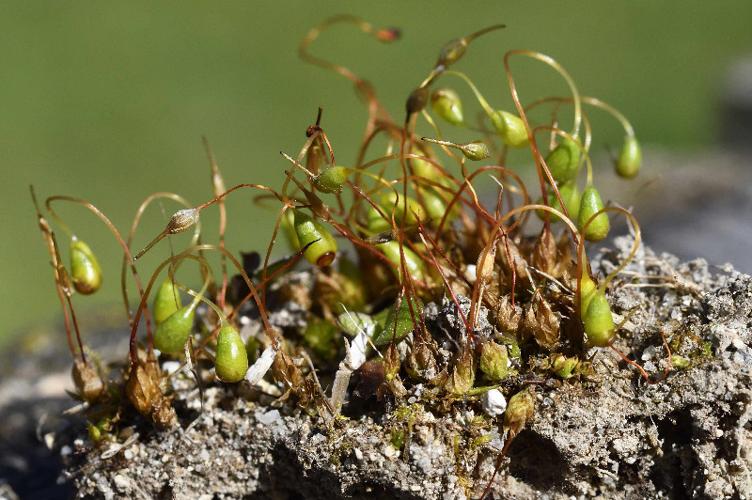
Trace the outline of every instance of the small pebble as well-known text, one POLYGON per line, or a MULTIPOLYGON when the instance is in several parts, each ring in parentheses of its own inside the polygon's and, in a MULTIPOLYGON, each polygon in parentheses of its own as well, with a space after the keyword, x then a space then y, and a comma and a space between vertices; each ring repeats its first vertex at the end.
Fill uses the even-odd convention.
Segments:
POLYGON ((269 411, 257 416, 257 421, 264 425, 269 425, 271 424, 280 418, 280 412, 275 409, 270 411, 269 411))
POLYGON ((354 453, 355 457, 358 461, 362 461, 363 459, 363 455, 362 451, 358 448, 354 448, 354 453))

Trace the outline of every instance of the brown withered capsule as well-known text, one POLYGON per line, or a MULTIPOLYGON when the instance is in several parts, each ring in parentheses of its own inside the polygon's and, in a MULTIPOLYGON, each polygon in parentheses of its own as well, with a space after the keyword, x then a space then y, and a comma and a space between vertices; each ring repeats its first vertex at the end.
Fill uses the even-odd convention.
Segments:
POLYGON ((410 93, 406 102, 406 111, 409 117, 410 116, 423 110, 427 105, 429 98, 429 91, 427 86, 423 86, 417 88, 410 93))
POLYGON ((95 402, 103 393, 105 389, 105 384, 95 368, 79 359, 77 359, 72 368, 72 378, 78 393, 84 401, 91 403, 95 402))
POLYGON ((175 212, 168 222, 165 231, 168 234, 175 234, 180 233, 188 229, 194 225, 199 221, 199 211, 195 208, 190 208, 188 209, 183 209, 175 212))
POLYGON ((525 330, 532 334, 539 346, 549 350, 553 349, 558 343, 560 335, 560 319, 552 310, 548 303, 539 291, 536 291, 532 302, 527 309, 524 320, 525 330))
POLYGON ((473 387, 475 380, 475 369, 472 351, 468 348, 464 348, 456 359, 455 365, 452 373, 445 386, 448 392, 454 395, 459 396, 466 394, 473 387))

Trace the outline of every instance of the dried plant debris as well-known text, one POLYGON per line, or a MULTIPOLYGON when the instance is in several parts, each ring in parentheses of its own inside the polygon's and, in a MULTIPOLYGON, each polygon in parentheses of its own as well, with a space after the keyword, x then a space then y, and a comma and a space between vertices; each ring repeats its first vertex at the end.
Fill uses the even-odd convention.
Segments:
MULTIPOLYGON (((691 322, 706 312, 702 302, 713 278, 684 275, 670 259, 657 258, 642 247, 640 226, 630 211, 600 198, 590 157, 593 132, 587 112, 594 108, 611 114, 625 130, 624 149, 615 162, 616 173, 629 180, 641 170, 640 148, 628 119, 605 102, 581 94, 569 73, 554 58, 528 50, 507 50, 502 62, 515 112, 493 107, 468 75, 453 69, 475 40, 503 28, 500 24, 448 42, 427 77, 407 96, 405 121, 392 119, 370 85, 351 70, 312 55, 311 44, 331 25, 347 22, 380 42, 394 42, 400 33, 348 16, 337 16, 310 31, 299 47, 302 58, 349 79, 368 106, 365 134, 353 165, 339 164, 320 109, 297 155, 282 153, 279 188, 245 182, 226 188, 217 162, 207 143, 213 197, 197 206, 172 193, 154 193, 140 204, 128 234, 122 232, 91 202, 67 196, 50 196, 42 207, 31 189, 39 225, 52 262, 54 284, 63 309, 68 345, 74 361, 75 395, 87 420, 89 457, 75 474, 83 493, 94 487, 85 478, 129 461, 116 458, 131 445, 149 458, 153 447, 167 449, 150 468, 163 471, 150 482, 123 469, 113 479, 117 493, 150 497, 169 490, 215 493, 240 480, 227 472, 232 460, 239 474, 249 474, 245 489, 306 487, 272 483, 287 474, 261 465, 317 469, 320 483, 328 473, 340 493, 357 496, 373 491, 416 496, 483 496, 514 477, 535 488, 520 455, 531 435, 545 443, 539 413, 569 395, 557 425, 564 426, 585 406, 608 396, 667 390, 698 364, 718 361, 706 331, 691 322), (130 334, 125 365, 103 364, 83 342, 73 305, 106 283, 95 255, 54 209, 63 202, 87 209, 108 229, 123 252, 120 286, 130 334), (232 225, 225 198, 249 190, 276 214, 274 229, 264 251, 235 254, 225 246, 225 234, 232 225), (542 63, 566 81, 570 94, 521 103, 511 63, 522 57, 542 63), (180 207, 143 249, 134 253, 137 228, 148 207, 157 200, 171 201, 180 207), (593 265, 587 243, 603 241, 611 234, 610 215, 626 218, 630 235, 593 265), (513 148, 530 149, 539 183, 527 187, 515 171, 513 148), (364 479, 369 463, 383 474, 388 460, 423 474, 400 480, 364 479), (437 86, 451 81, 466 86, 481 112, 478 123, 465 123, 466 109, 455 90, 437 86), (144 278, 141 256, 169 250, 169 255, 144 278), (201 229, 201 219, 216 209, 220 233, 208 237, 201 229), (210 483, 220 471, 223 483, 201 488, 189 478, 176 482, 184 469, 210 483), (69 237, 71 265, 66 267, 54 226, 69 237), (490 204, 480 201, 481 180, 496 193, 490 204), (232 441, 247 434, 249 440, 266 436, 257 449, 232 441), (171 238, 178 233, 190 233, 189 245, 179 248, 171 238), (571 130, 560 129, 560 114, 571 114, 571 130), (290 249, 280 257, 274 256, 283 237, 290 249), (472 132, 483 139, 448 140, 472 132), (182 444, 196 452, 181 458, 182 444), (667 296, 682 302, 664 305, 667 296), (252 432, 259 424, 272 430, 252 432)), ((539 490, 583 492, 581 483, 561 480, 539 490)), ((620 411, 641 408, 632 418, 657 414, 643 405, 623 402, 620 411)), ((601 418, 605 405, 582 409, 589 418, 601 418)), ((559 451, 565 468, 576 467, 578 458, 559 451)), ((605 454, 613 440, 607 439, 587 456, 605 454)), ((589 475, 595 484, 609 485, 599 474, 589 475)), ((601 463, 608 477, 620 475, 601 463)))

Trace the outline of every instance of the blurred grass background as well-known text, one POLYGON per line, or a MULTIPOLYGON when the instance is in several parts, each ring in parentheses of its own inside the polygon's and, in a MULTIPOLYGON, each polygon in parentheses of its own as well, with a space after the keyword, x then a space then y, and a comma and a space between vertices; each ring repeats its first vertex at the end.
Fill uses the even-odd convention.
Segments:
MULTIPOLYGON (((643 143, 679 149, 700 149, 712 143, 716 132, 715 108, 723 70, 734 57, 752 49, 752 1, 650 1, 452 1, 424 2, 196 2, 69 2, 3 1, 0 29, 3 74, 0 78, 0 158, 3 172, 0 250, 0 342, 11 333, 60 320, 50 271, 28 194, 28 184, 34 183, 40 196, 67 194, 91 200, 125 231, 139 202, 152 191, 176 191, 196 203, 210 198, 209 172, 200 138, 208 135, 228 184, 256 181, 278 187, 285 164, 278 151, 297 151, 319 105, 325 107, 324 122, 341 163, 352 161, 365 115, 348 82, 297 60, 297 43, 311 26, 331 14, 350 11, 375 23, 403 28, 403 39, 394 45, 381 45, 345 26, 330 31, 313 50, 352 68, 375 84, 384 103, 401 119, 405 96, 427 74, 442 43, 492 23, 505 22, 509 28, 479 40, 458 67, 471 74, 488 98, 498 106, 511 106, 500 62, 505 49, 534 48, 555 57, 573 74, 583 93, 598 96, 622 109, 633 122, 643 143)), ((102 225, 80 207, 60 205, 60 212, 97 253, 106 273, 103 291, 77 303, 82 314, 104 319, 117 301, 120 251, 102 225)), ((231 250, 259 248, 269 240, 273 212, 251 207, 251 194, 245 192, 229 201, 231 250)), ((555 75, 522 60, 514 65, 523 100, 567 91, 555 75)), ((614 123, 604 118, 596 145, 619 144, 622 135, 614 123)), ((135 247, 163 228, 164 217, 153 208, 135 247)), ((167 250, 164 246, 144 267, 154 265, 167 250)), ((206 213, 206 230, 212 232, 214 213, 206 213)))

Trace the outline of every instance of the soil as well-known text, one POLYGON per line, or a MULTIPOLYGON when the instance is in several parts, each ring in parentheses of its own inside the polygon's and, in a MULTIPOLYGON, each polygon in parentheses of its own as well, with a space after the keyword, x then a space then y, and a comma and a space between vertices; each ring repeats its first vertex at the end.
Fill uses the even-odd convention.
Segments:
MULTIPOLYGON (((628 498, 751 498, 752 490, 752 278, 727 266, 713 267, 701 259, 686 262, 645 248, 609 290, 609 299, 623 325, 616 347, 641 363, 655 381, 661 379, 668 364, 661 334, 666 337, 675 356, 666 379, 649 384, 611 349, 591 350, 593 375, 562 381, 554 379, 534 386, 537 402, 534 418, 512 443, 490 490, 496 498, 558 498, 583 497, 628 498)), ((202 400, 194 381, 178 378, 176 404, 181 426, 169 431, 157 431, 145 424, 132 427, 124 443, 93 447, 79 421, 66 419, 56 428, 45 422, 40 432, 66 467, 63 486, 82 498, 477 498, 489 482, 504 442, 500 417, 489 417, 475 397, 455 403, 448 412, 437 412, 421 403, 420 385, 400 404, 384 406, 352 397, 342 417, 330 423, 245 386, 205 388, 202 400)), ((606 274, 629 248, 631 240, 621 239, 592 262, 595 271, 606 274)), ((3 414, 15 408, 4 403, 3 414)))

